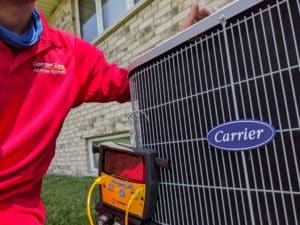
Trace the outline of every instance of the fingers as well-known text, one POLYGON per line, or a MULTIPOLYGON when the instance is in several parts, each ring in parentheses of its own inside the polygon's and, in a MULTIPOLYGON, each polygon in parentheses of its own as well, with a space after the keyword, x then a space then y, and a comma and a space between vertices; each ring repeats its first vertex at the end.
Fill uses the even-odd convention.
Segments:
POLYGON ((214 12, 215 12, 215 9, 204 7, 199 7, 197 17, 198 21, 199 21, 206 17, 210 15, 214 12))
POLYGON ((181 24, 180 26, 180 30, 186 29, 188 27, 194 24, 196 19, 197 20, 198 20, 197 17, 198 19, 199 10, 199 6, 195 4, 196 5, 192 5, 192 9, 191 10, 187 16, 181 24))
POLYGON ((215 9, 211 8, 204 7, 200 7, 197 5, 193 5, 191 10, 188 15, 181 24, 180 26, 180 30, 183 30, 187 28, 197 22, 212 14, 212 13, 216 11, 215 9))

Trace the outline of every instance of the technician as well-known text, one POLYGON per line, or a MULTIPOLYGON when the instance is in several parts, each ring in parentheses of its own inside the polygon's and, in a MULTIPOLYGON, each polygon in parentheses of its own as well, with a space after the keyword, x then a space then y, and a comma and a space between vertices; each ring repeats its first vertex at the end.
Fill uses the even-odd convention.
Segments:
MULTIPOLYGON (((44 17, 34 6, 36 0, 0 0, 0 225, 42 225, 45 221, 45 210, 40 198, 42 178, 46 172, 55 152, 55 143, 68 112, 73 108, 85 102, 107 102, 112 101, 125 102, 130 100, 129 84, 126 69, 122 69, 106 61, 102 52, 90 44, 68 33, 49 27, 44 17)), ((191 11, 180 27, 184 29, 211 13, 209 9, 193 6, 191 11)))

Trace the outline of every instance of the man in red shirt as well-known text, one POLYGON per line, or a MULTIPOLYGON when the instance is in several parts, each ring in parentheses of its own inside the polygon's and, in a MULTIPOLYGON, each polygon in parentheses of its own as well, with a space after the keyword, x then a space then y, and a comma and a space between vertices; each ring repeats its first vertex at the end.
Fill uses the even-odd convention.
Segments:
MULTIPOLYGON (((59 134, 64 120, 70 109, 86 102, 102 102, 115 101, 124 102, 130 100, 129 84, 126 69, 122 69, 112 64, 107 63, 102 52, 90 44, 68 33, 49 27, 45 19, 34 6, 35 0, 0 0, 0 225, 40 225, 45 223, 45 210, 40 198, 42 178, 46 172, 54 155, 56 138, 59 134)), ((181 30, 212 13, 207 9, 194 6, 182 25, 181 30)))

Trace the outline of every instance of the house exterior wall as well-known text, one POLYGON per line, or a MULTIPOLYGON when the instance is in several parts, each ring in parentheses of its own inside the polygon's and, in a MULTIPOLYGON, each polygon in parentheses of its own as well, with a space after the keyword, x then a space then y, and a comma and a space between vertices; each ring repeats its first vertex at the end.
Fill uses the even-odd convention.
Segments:
POLYGON ((48 19, 49 24, 60 29, 64 30, 68 32, 75 33, 75 30, 72 4, 72 0, 64 0, 57 8, 53 14, 48 19))
MULTIPOLYGON (((144 0, 134 7, 120 23, 111 28, 94 41, 94 44, 104 52, 108 61, 126 67, 131 60, 147 50, 157 45, 178 32, 180 23, 189 12, 191 3, 197 3, 211 7, 219 8, 229 3, 231 1, 221 0, 204 0, 200 1, 186 0, 144 0)), ((74 175, 92 175, 89 164, 88 140, 92 138, 118 134, 131 131, 130 121, 128 121, 128 115, 131 110, 131 103, 120 104, 113 102, 114 103, 99 104, 95 103, 85 104, 70 111, 69 115, 66 119, 60 135, 57 141, 56 154, 48 173, 74 175)), ((58 28, 75 33, 76 31, 76 14, 73 0, 63 0, 49 19, 49 23, 58 28)))

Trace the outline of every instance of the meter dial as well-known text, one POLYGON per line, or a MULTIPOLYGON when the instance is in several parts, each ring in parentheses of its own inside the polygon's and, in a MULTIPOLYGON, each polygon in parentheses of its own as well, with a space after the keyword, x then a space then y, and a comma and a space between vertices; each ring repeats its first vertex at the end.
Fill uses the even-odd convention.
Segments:
POLYGON ((143 157, 130 154, 113 151, 105 151, 104 154, 104 171, 111 174, 116 176, 137 182, 143 182, 145 179, 145 167, 143 157))

